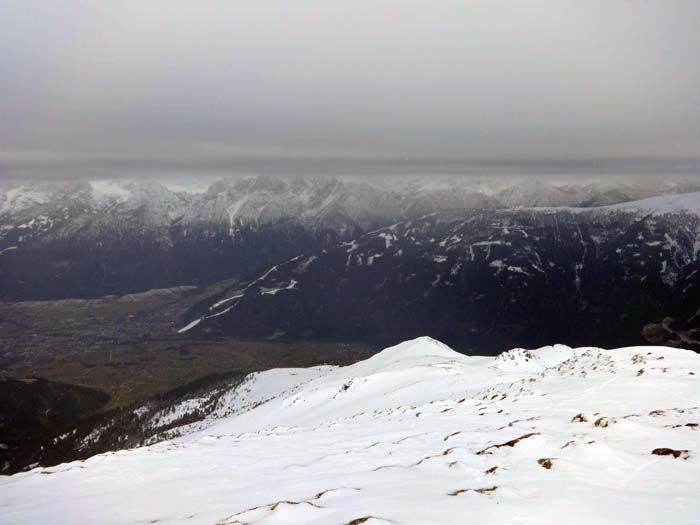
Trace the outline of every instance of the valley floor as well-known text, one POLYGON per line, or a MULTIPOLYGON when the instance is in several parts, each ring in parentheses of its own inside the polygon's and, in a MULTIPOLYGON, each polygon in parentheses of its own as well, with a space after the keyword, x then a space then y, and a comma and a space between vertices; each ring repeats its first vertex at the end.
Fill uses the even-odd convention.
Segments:
POLYGON ((466 357, 427 337, 394 346, 352 366, 273 370, 259 373, 246 383, 245 399, 260 399, 250 410, 210 422, 184 436, 148 447, 99 455, 90 459, 0 478, 0 523, 157 523, 242 525, 284 523, 322 524, 587 523, 700 523, 700 357, 693 352, 661 347, 640 347, 609 350, 555 346, 532 351, 512 350, 497 357, 466 357))
POLYGON ((0 378, 23 379, 34 377, 101 390, 110 396, 107 408, 127 407, 134 403, 142 402, 211 375, 232 372, 245 374, 278 366, 309 366, 320 363, 349 364, 377 352, 376 346, 358 343, 308 342, 286 343, 270 339, 200 338, 176 334, 186 311, 203 298, 229 285, 233 281, 223 281, 203 290, 190 287, 151 290, 143 293, 94 299, 75 299, 46 301, 0 302, 0 378))

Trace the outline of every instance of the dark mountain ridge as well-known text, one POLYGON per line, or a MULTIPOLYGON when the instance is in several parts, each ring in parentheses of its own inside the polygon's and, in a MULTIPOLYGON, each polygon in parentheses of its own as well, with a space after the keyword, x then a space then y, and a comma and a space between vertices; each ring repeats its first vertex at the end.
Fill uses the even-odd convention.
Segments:
POLYGON ((700 190, 700 180, 671 180, 660 183, 601 180, 597 183, 563 183, 552 180, 454 177, 412 178, 236 177, 215 181, 204 191, 182 191, 155 180, 122 180, 56 183, 0 184, 0 300, 31 300, 97 297, 184 285, 204 285, 230 278, 245 278, 301 254, 315 253, 379 228, 442 210, 491 210, 529 206, 593 206, 616 203, 677 191, 700 190))
MULTIPOLYGON (((522 210, 437 212, 416 220, 404 221, 272 267, 253 280, 237 285, 211 299, 208 305, 190 313, 191 330, 201 334, 259 338, 361 340, 388 343, 420 334, 430 334, 463 351, 496 352, 512 346, 538 347, 554 340, 573 345, 620 346, 645 343, 644 327, 668 318, 688 319, 697 309, 700 298, 698 263, 700 240, 700 217, 684 213, 658 214, 647 211, 611 210, 522 210)), ((697 345, 697 332, 689 332, 684 345, 697 345)))

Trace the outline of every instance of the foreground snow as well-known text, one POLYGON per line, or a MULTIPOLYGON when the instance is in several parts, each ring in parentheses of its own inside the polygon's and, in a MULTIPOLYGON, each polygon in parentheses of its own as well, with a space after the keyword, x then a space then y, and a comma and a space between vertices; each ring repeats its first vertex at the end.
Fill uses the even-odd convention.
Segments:
POLYGON ((246 384, 250 397, 268 400, 246 412, 212 422, 210 427, 177 440, 135 450, 123 451, 0 479, 0 523, 32 523, 341 524, 570 523, 700 523, 700 356, 688 351, 660 347, 642 347, 613 350, 556 346, 533 351, 513 350, 496 357, 466 357, 427 337, 390 348, 363 362, 344 368, 322 367, 306 370, 277 370, 258 374, 246 384), (653 455, 653 449, 673 449, 668 455, 653 455))

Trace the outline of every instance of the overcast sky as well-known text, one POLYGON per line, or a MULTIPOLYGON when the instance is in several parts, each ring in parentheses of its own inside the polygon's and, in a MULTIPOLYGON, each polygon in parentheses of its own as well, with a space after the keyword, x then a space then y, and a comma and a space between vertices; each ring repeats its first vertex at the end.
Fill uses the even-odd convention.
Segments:
POLYGON ((331 165, 339 158, 351 172, 353 161, 410 159, 438 165, 456 161, 475 164, 570 162, 574 165, 618 159, 640 165, 652 158, 687 165, 700 156, 700 0, 665 0, 292 0, 0 0, 0 173, 41 173, 62 165, 74 170, 101 168, 124 170, 134 166, 217 170, 255 157, 277 164, 288 158, 331 165))

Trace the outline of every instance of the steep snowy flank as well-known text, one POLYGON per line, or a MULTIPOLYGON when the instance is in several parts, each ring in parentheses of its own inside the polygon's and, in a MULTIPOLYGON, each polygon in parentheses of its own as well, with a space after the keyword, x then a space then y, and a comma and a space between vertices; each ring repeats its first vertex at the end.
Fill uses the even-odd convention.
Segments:
POLYGON ((0 523, 133 523, 248 524, 297 523, 311 524, 596 523, 692 523, 698 521, 700 484, 700 356, 687 351, 660 347, 638 347, 609 350, 555 346, 532 351, 514 349, 496 358, 464 356, 429 338, 421 338, 387 349, 369 359, 348 367, 321 367, 302 375, 298 370, 279 370, 258 374, 245 386, 252 403, 247 411, 238 410, 189 435, 147 447, 97 456, 88 460, 30 471, 0 480, 0 523))

